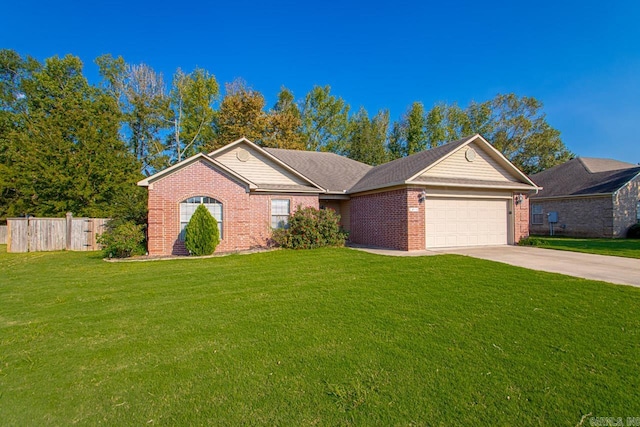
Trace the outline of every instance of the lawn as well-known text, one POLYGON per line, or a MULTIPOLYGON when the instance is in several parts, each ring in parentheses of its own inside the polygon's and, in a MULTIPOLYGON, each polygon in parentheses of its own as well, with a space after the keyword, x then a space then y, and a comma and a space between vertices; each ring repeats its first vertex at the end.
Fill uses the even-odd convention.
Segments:
POLYGON ((534 236, 527 239, 536 246, 553 249, 580 252, 604 255, 616 256, 640 259, 640 239, 615 239, 593 238, 576 238, 564 237, 534 236))
POLYGON ((455 255, 400 258, 379 256, 346 249, 282 251, 204 259, 131 263, 106 263, 96 253, 52 253, 6 254, 6 246, 0 246, 0 424, 7 425, 434 425, 577 425, 584 416, 613 417, 640 416, 640 289, 533 271, 455 255))

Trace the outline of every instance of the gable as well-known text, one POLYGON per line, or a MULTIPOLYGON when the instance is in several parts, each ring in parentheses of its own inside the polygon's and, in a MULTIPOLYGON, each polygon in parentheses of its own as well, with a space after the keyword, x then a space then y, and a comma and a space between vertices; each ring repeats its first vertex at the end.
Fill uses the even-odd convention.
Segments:
POLYGON ((414 181, 425 181, 431 178, 443 178, 466 179, 501 182, 522 182, 518 178, 501 165, 481 146, 475 142, 472 142, 466 146, 461 148, 414 179, 414 181), (475 157, 470 161, 472 157, 467 155, 467 150, 472 149, 475 151, 475 157))
POLYGON ((250 181, 259 185, 264 184, 273 185, 296 186, 309 186, 310 183, 288 171, 283 167, 246 143, 239 143, 226 150, 220 150, 210 154, 214 159, 228 168, 250 181))

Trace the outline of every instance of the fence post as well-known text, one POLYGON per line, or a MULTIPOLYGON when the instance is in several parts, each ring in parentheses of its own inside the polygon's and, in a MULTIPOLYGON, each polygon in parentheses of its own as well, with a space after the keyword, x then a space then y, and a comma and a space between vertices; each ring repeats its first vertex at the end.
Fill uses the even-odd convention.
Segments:
POLYGON ((66 244, 65 246, 67 251, 71 250, 72 242, 72 221, 73 217, 71 212, 67 212, 66 215, 66 244))

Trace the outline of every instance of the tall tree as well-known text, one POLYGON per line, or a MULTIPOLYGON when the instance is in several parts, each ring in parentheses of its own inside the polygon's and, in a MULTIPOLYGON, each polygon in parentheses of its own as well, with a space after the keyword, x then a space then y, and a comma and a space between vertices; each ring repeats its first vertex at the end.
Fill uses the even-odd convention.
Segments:
POLYGON ((389 160, 394 160, 406 156, 405 146, 404 143, 405 139, 404 130, 402 122, 394 122, 389 136, 387 147, 388 156, 389 160))
POLYGON ((383 163, 388 159, 385 150, 385 144, 388 131, 389 121, 389 115, 388 111, 380 111, 377 115, 370 119, 366 110, 362 106, 357 113, 350 119, 349 126, 348 149, 347 153, 349 158, 372 165, 378 165, 383 163))
POLYGON ((0 52, 0 217, 7 211, 8 207, 17 198, 17 189, 13 181, 15 171, 12 167, 13 162, 12 153, 15 149, 15 133, 21 129, 22 124, 20 120, 27 112, 27 106, 26 97, 22 88, 23 81, 31 76, 33 72, 40 68, 40 64, 32 58, 22 58, 17 52, 3 48, 0 52))
POLYGON ((565 146, 560 137, 560 132, 549 125, 546 120, 546 116, 542 111, 543 103, 532 97, 518 97, 512 93, 510 94, 498 94, 492 101, 493 132, 489 137, 494 146, 500 151, 514 164, 527 174, 533 174, 569 160, 573 155, 565 146))
POLYGON ((268 118, 263 109, 266 103, 264 97, 261 93, 250 88, 243 80, 238 79, 233 82, 225 85, 225 95, 220 105, 215 122, 216 136, 212 143, 205 146, 209 151, 223 146, 240 138, 243 137, 262 145, 264 136, 268 133, 268 118))
POLYGON ((169 162, 163 142, 163 132, 167 127, 167 116, 169 112, 169 98, 166 93, 166 88, 162 74, 156 72, 149 66, 145 64, 130 65, 126 63, 122 57, 114 58, 109 54, 96 58, 106 91, 114 97, 123 113, 123 129, 129 148, 141 163, 143 173, 150 175, 160 168, 167 166, 169 162))
POLYGON ((406 123, 406 152, 408 156, 421 151, 427 148, 426 121, 424 107, 422 103, 418 102, 414 102, 406 114, 404 119, 406 123))
POLYGON ((307 143, 307 149, 315 151, 329 151, 341 154, 345 154, 347 148, 345 143, 348 131, 348 118, 349 106, 342 98, 338 98, 330 94, 330 86, 315 86, 306 96, 303 103, 301 111, 302 115, 302 127, 307 143))
POLYGON ((527 97, 519 97, 514 94, 499 94, 493 100, 482 102, 472 102, 463 110, 455 104, 449 105, 442 103, 436 104, 426 115, 426 125, 428 146, 432 147, 467 136, 479 133, 489 141, 513 163, 524 172, 530 174, 535 173, 570 159, 572 155, 566 148, 560 138, 560 133, 546 122, 546 117, 542 111, 542 103, 535 98, 527 97))
POLYGON ((202 146, 215 138, 213 126, 215 113, 213 109, 213 105, 219 93, 219 87, 215 77, 203 69, 197 68, 191 73, 186 74, 179 68, 174 75, 170 98, 169 121, 173 127, 171 135, 167 139, 167 150, 171 159, 171 163, 177 162, 198 152, 202 146))
POLYGON ((53 57, 23 78, 18 89, 25 108, 15 113, 7 137, 14 142, 7 150, 7 158, 12 166, 1 193, 11 196, 0 205, 0 217, 27 214, 60 216, 69 211, 77 215, 94 216, 113 216, 131 212, 132 204, 141 216, 144 209, 144 197, 135 184, 140 178, 139 165, 119 138, 118 131, 120 113, 114 98, 89 85, 82 73, 82 63, 78 58, 68 55, 63 58, 53 57), (7 184, 11 191, 5 191, 7 184))
POLYGON ((302 132, 302 126, 301 115, 298 107, 295 102, 293 93, 283 86, 278 95, 277 101, 273 109, 269 112, 267 120, 268 124, 267 134, 263 137, 263 145, 268 147, 281 148, 304 150, 306 145, 304 136, 302 132))

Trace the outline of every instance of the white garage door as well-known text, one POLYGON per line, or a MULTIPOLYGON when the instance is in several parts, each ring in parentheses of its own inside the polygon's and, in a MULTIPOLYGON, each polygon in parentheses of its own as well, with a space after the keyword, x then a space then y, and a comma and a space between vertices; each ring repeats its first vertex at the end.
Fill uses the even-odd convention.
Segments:
POLYGON ((492 199, 456 199, 442 198, 442 199, 426 199, 426 248, 443 247, 468 246, 499 245, 508 243, 507 230, 508 201, 492 199))

